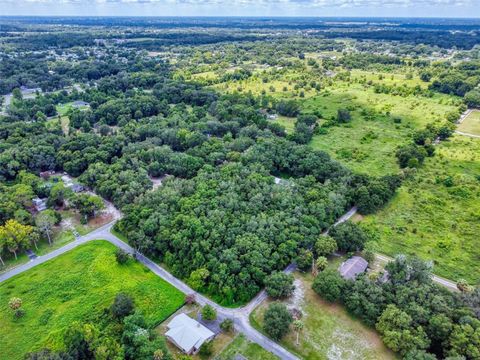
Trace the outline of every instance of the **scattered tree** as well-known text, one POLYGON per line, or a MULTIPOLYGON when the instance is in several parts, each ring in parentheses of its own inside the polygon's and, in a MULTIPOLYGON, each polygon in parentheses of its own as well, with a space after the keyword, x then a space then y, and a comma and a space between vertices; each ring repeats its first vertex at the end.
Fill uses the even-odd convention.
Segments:
POLYGON ((287 308, 283 303, 276 302, 271 304, 270 304, 264 315, 264 330, 270 337, 276 341, 280 340, 288 331, 293 319, 287 308))
POLYGON ((114 318, 121 320, 127 316, 132 314, 134 311, 134 303, 132 297, 127 294, 121 292, 116 295, 113 303, 110 308, 110 310, 114 318))

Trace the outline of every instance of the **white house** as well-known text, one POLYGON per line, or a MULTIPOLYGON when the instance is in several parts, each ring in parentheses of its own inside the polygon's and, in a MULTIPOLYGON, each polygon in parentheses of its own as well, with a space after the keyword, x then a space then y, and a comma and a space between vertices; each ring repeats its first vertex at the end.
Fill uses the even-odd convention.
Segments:
POLYGON ((173 343, 185 353, 189 355, 197 353, 200 348, 204 343, 209 341, 214 338, 215 334, 207 328, 195 320, 191 318, 184 313, 181 313, 172 319, 167 326, 168 330, 165 335, 173 343))

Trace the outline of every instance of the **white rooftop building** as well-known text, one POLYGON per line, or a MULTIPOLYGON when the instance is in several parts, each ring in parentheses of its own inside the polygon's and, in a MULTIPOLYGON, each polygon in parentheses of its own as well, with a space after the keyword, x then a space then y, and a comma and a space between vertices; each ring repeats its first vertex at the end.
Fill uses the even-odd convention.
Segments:
POLYGON ((165 335, 173 343, 185 353, 189 355, 197 353, 201 346, 206 342, 214 338, 215 334, 207 328, 195 320, 191 318, 184 313, 181 313, 173 318, 167 326, 168 330, 165 335))

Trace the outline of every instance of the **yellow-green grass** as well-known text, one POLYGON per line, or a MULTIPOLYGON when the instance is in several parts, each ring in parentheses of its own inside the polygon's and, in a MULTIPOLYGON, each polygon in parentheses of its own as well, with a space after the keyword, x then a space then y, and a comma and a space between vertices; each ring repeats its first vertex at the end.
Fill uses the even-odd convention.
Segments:
POLYGON ((46 122, 46 125, 49 130, 55 129, 56 126, 60 123, 62 130, 65 135, 68 135, 69 131, 69 117, 65 115, 60 117, 60 119, 57 117, 50 119, 46 122))
POLYGON ((462 123, 458 125, 457 130, 462 132, 480 136, 480 111, 478 110, 473 110, 462 122, 462 123))
POLYGON ((215 359, 222 360, 234 360, 236 355, 240 355, 249 360, 276 360, 279 358, 262 348, 261 346, 255 343, 250 342, 243 334, 239 334, 215 359))
POLYGON ((272 120, 272 122, 276 122, 281 125, 285 127, 286 132, 289 134, 294 132, 296 118, 289 117, 283 116, 277 116, 279 117, 276 120, 272 120))
POLYGON ((428 123, 440 123, 445 121, 446 114, 457 109, 452 98, 440 95, 430 98, 409 96, 405 98, 386 94, 376 94, 370 89, 366 89, 358 84, 340 84, 335 88, 330 89, 322 95, 313 97, 304 101, 302 109, 306 112, 316 112, 321 114, 322 118, 329 119, 336 116, 338 109, 351 107, 352 111, 352 121, 345 125, 329 127, 326 134, 315 135, 310 145, 315 149, 324 150, 355 171, 379 176, 399 172, 395 154, 398 147, 410 141, 413 130, 423 129, 428 123), (372 121, 361 115, 364 108, 373 112, 372 121), (401 119, 401 123, 394 123, 395 118, 401 119))
POLYGON ((427 159, 423 167, 399 189, 398 193, 387 207, 378 213, 364 218, 362 223, 371 229, 377 238, 381 252, 393 256, 400 253, 419 256, 426 260, 432 260, 435 264, 434 273, 454 281, 463 278, 474 284, 480 284, 480 248, 479 244, 480 222, 480 140, 456 135, 453 139, 436 146, 437 153, 435 157, 427 159))
POLYGON ((398 72, 388 72, 368 71, 362 70, 354 69, 350 71, 352 79, 357 79, 359 80, 363 79, 367 81, 371 81, 375 84, 382 84, 392 86, 392 85, 401 86, 405 85, 410 88, 414 87, 418 85, 422 88, 428 88, 429 83, 421 80, 418 75, 415 75, 413 71, 411 72, 407 69, 402 69, 398 72), (413 75, 411 79, 406 78, 409 72, 413 75))
POLYGON ((98 317, 110 306, 116 294, 121 291, 131 295, 134 299, 136 307, 143 312, 150 326, 154 326, 165 319, 183 305, 185 295, 158 277, 144 266, 132 260, 124 265, 119 265, 115 258, 116 247, 108 242, 99 240, 81 246, 71 251, 12 278, 0 284, 0 337, 2 344, 0 359, 10 360, 21 359, 26 353, 46 346, 53 349, 62 349, 62 333, 75 321, 88 321, 98 317), (8 306, 8 300, 13 297, 22 298, 25 314, 22 318, 15 320, 8 306))
MULTIPOLYGON (((350 316, 341 305, 327 303, 311 290, 313 278, 310 274, 306 275, 296 273, 296 285, 301 284, 304 301, 296 305, 304 314, 301 320, 305 325, 299 336, 299 346, 296 345, 296 334, 292 329, 279 343, 303 359, 313 360, 340 359, 360 360, 395 359, 395 355, 385 347, 380 337, 374 330, 367 327, 358 320, 350 316)), ((261 329, 263 321, 263 315, 270 302, 265 302, 251 314, 251 320, 254 326, 261 329)))

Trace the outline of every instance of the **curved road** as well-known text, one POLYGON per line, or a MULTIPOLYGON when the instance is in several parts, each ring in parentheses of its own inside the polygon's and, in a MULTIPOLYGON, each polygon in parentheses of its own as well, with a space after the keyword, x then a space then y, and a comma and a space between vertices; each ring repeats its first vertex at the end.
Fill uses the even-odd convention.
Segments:
MULTIPOLYGON (((243 307, 232 309, 223 307, 214 302, 203 295, 193 290, 186 284, 172 275, 153 261, 138 252, 136 254, 137 259, 157 275, 187 295, 191 294, 195 295, 196 302, 203 306, 209 304, 215 308, 220 318, 233 318, 236 330, 245 334, 246 337, 252 341, 257 343, 280 358, 288 360, 298 360, 298 358, 273 341, 256 330, 250 325, 249 320, 250 312, 262 302, 267 296, 265 291, 261 291, 250 303, 243 307)), ((50 260, 79 246, 93 240, 105 240, 131 254, 136 253, 133 248, 111 233, 111 229, 116 221, 114 221, 99 228, 84 236, 78 238, 72 242, 47 254, 30 261, 0 275, 0 283, 14 276, 50 260)), ((290 272, 296 268, 291 264, 285 271, 290 272)))
MULTIPOLYGON (((103 239, 131 254, 136 254, 136 258, 158 276, 166 281, 187 295, 193 294, 197 302, 202 306, 208 304, 215 308, 220 318, 230 318, 234 320, 236 330, 245 334, 248 339, 257 343, 280 358, 288 360, 298 360, 298 358, 278 344, 262 334, 252 327, 249 322, 249 316, 252 311, 268 297, 264 289, 245 306, 236 309, 224 308, 203 295, 195 291, 182 281, 176 278, 160 266, 148 258, 134 250, 133 248, 111 233, 111 229, 115 223, 115 220, 99 228, 84 236, 78 238, 72 242, 43 256, 40 256, 30 262, 21 265, 0 275, 0 283, 14 276, 52 259, 81 245, 93 240, 103 239)), ((456 284, 445 279, 433 276, 434 281, 451 289, 456 291, 456 284)), ((348 220, 356 214, 357 209, 354 207, 341 217, 333 226, 335 226, 348 220)), ((393 259, 377 253, 377 258, 384 261, 390 261, 393 259)), ((292 264, 285 269, 285 272, 291 272, 295 270, 295 266, 292 264)))

